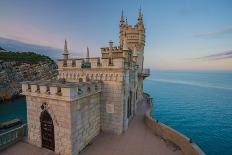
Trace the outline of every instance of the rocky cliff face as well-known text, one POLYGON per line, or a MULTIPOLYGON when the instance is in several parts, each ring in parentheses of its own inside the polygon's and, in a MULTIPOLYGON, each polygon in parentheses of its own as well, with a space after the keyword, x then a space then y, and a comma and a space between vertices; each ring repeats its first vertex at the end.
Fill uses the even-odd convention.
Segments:
POLYGON ((52 61, 46 61, 33 64, 19 62, 13 61, 3 62, 5 61, 0 60, 0 102, 4 100, 9 100, 13 97, 20 94, 21 90, 21 86, 20 82, 26 81, 45 80, 52 79, 56 78, 56 77, 58 73, 57 69, 57 65, 52 61))

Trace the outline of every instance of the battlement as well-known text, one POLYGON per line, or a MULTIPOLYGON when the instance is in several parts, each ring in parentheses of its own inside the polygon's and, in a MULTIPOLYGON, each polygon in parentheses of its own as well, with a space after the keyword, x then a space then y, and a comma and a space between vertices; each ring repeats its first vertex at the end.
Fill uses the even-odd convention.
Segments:
POLYGON ((39 81, 33 82, 27 81, 29 82, 23 82, 22 85, 22 94, 28 96, 28 95, 33 96, 48 98, 60 100, 71 101, 73 101, 86 96, 91 95, 96 93, 101 92, 101 83, 98 81, 82 82, 78 83, 74 83, 57 81, 39 81))
POLYGON ((66 59, 68 60, 63 59, 59 59, 58 62, 58 67, 59 69, 70 68, 80 69, 81 68, 115 68, 120 69, 125 68, 125 67, 124 63, 126 62, 124 57, 123 52, 113 52, 112 54, 113 56, 111 60, 107 58, 109 58, 109 53, 105 53, 102 58, 88 58, 88 64, 90 65, 86 66, 85 67, 86 61, 87 63, 86 58, 80 59, 66 59))
POLYGON ((122 52, 120 47, 114 46, 114 48, 113 46, 111 50, 110 47, 105 47, 101 48, 101 53, 107 53, 111 51, 114 52, 122 52))

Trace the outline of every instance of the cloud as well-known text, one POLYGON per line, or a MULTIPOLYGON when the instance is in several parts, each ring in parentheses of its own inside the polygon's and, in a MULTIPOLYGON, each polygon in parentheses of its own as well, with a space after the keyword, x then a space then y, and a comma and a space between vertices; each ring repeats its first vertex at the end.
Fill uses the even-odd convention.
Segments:
POLYGON ((196 37, 218 37, 223 35, 232 33, 232 25, 231 25, 229 26, 228 26, 217 31, 212 32, 200 33, 193 35, 196 37))
POLYGON ((217 60, 228 59, 232 58, 232 50, 227 50, 229 51, 226 51, 219 53, 206 56, 198 58, 196 59, 210 60, 217 60))

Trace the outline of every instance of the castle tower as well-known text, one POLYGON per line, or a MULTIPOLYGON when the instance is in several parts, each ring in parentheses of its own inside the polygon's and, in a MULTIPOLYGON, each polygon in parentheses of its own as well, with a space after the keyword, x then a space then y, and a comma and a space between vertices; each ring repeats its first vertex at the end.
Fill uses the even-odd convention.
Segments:
POLYGON ((120 23, 120 46, 121 50, 123 48, 124 38, 126 37, 127 41, 127 45, 130 50, 134 51, 134 49, 138 50, 136 51, 138 56, 137 63, 139 67, 139 73, 141 73, 143 69, 143 55, 145 43, 145 30, 143 20, 143 15, 140 7, 139 14, 137 20, 137 22, 135 26, 127 25, 127 19, 125 23, 124 20, 124 15, 122 11, 122 13, 120 23), (127 34, 126 36, 124 34, 126 33, 127 34))
POLYGON ((138 67, 137 74, 138 72, 138 85, 137 89, 138 93, 138 96, 142 97, 143 91, 143 81, 145 77, 143 75, 143 69, 144 55, 145 37, 145 30, 143 20, 143 14, 141 9, 140 7, 139 12, 137 19, 137 22, 135 26, 132 26, 127 24, 127 19, 125 23, 124 20, 124 16, 122 11, 122 13, 120 23, 120 48, 123 49, 124 47, 124 41, 126 38, 127 48, 131 51, 133 51, 133 55, 135 55, 135 60, 138 67))
POLYGON ((141 11, 141 7, 140 9, 138 18, 137 27, 138 25, 139 40, 139 49, 143 51, 144 50, 145 42, 145 31, 143 21, 143 16, 141 11))
POLYGON ((67 45, 67 41, 65 39, 64 50, 63 55, 63 59, 68 59, 68 54, 69 56, 67 45))
POLYGON ((123 45, 123 39, 120 39, 123 38, 124 32, 123 34, 124 30, 125 24, 124 26, 125 22, 124 24, 124 17, 123 10, 122 8, 122 12, 120 20, 120 37, 119 36, 120 40, 120 46, 122 49, 123 45))

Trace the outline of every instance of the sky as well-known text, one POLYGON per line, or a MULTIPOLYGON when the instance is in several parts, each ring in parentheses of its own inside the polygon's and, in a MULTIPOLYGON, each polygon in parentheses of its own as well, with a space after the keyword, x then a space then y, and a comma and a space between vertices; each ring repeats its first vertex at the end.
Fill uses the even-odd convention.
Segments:
POLYGON ((118 45, 119 39, 119 23, 122 7, 124 10, 124 15, 128 18, 128 23, 132 25, 136 24, 140 6, 144 15, 144 23, 146 30, 145 60, 144 65, 154 70, 232 70, 232 0, 58 0, 0 0, 0 37, 8 38, 18 40, 27 43, 58 48, 63 48, 65 39, 67 39, 69 49, 73 55, 85 55, 87 46, 89 47, 91 56, 100 56, 100 48, 108 45, 108 40, 113 40, 115 45, 118 45))

